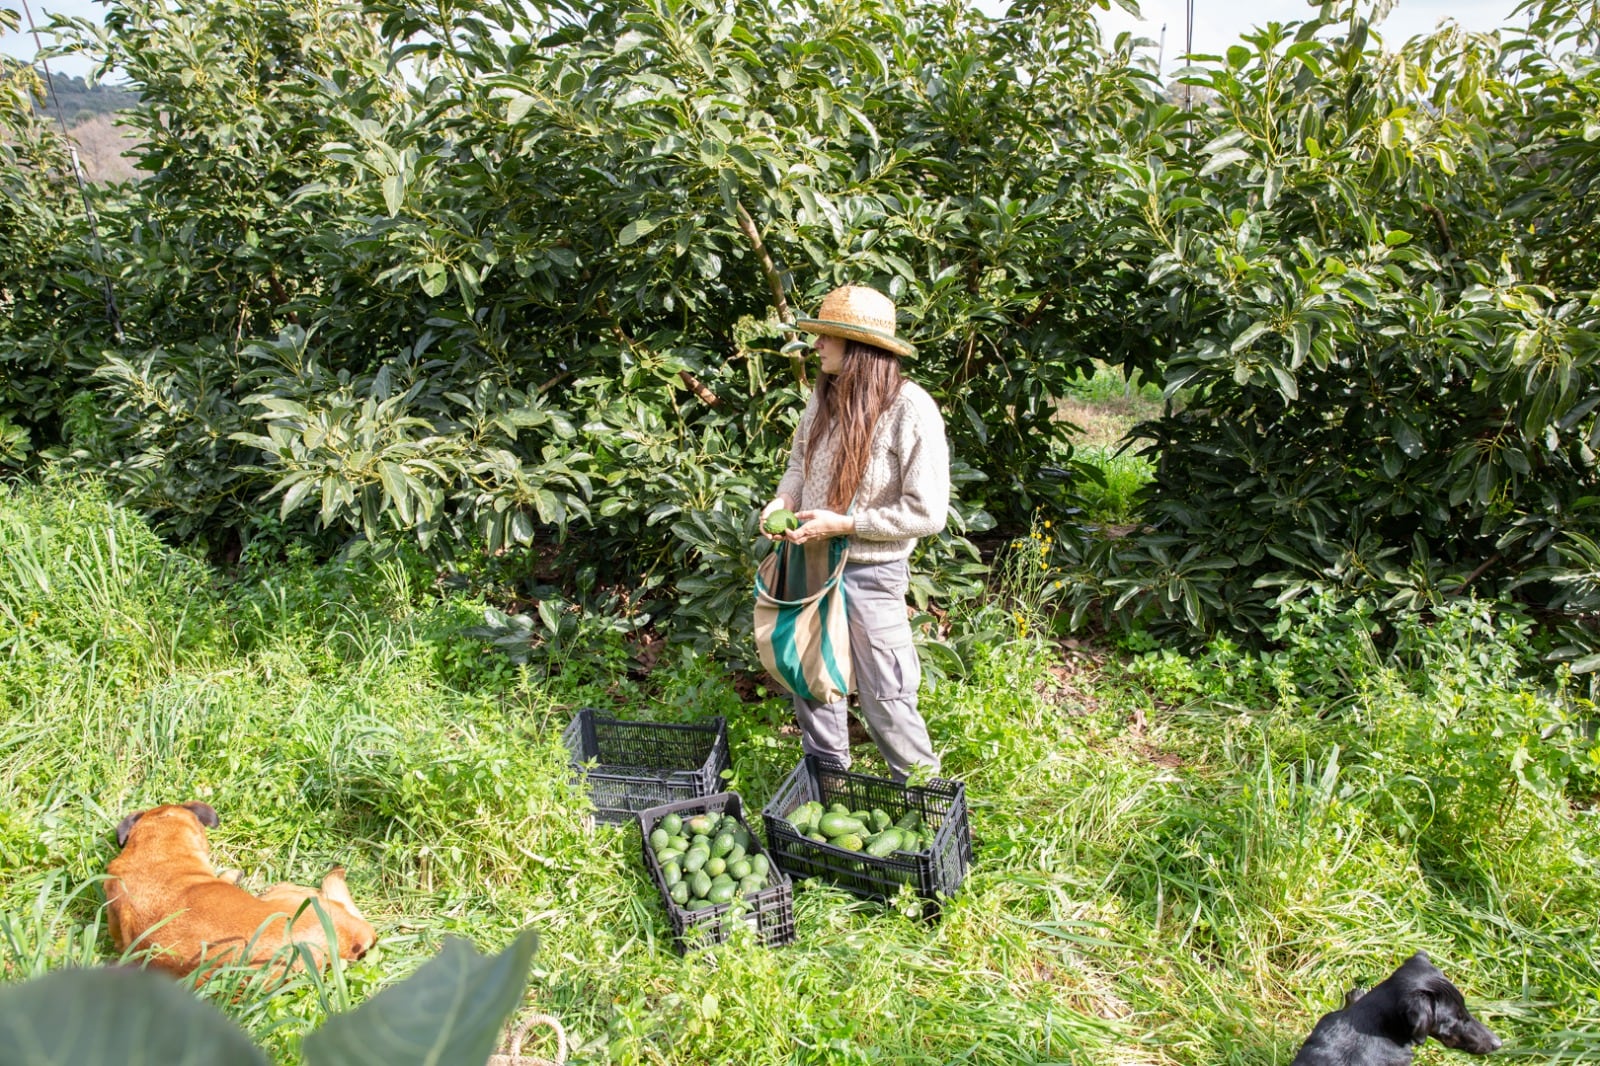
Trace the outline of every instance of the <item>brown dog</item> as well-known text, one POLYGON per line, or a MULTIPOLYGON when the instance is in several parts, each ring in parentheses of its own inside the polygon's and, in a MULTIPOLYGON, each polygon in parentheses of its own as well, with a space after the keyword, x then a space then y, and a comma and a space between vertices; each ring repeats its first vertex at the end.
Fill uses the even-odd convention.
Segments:
POLYGON ((218 875, 211 865, 206 829, 220 824, 216 811, 205 803, 193 802, 165 805, 128 815, 116 829, 121 853, 108 864, 106 888, 110 932, 118 949, 155 948, 149 964, 181 977, 203 966, 208 974, 223 963, 265 964, 290 943, 303 946, 320 969, 330 958, 325 932, 315 906, 301 906, 311 899, 328 915, 336 934, 336 952, 343 959, 360 959, 374 943, 375 932, 349 896, 342 868, 336 868, 323 879, 320 890, 283 882, 254 897, 235 884, 238 873, 218 875))

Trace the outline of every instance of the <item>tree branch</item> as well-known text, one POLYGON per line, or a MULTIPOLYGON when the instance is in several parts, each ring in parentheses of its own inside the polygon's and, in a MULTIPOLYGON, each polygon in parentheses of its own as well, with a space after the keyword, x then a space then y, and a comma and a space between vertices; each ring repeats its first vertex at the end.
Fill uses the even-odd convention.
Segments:
POLYGON ((1501 559, 1501 553, 1496 552, 1481 564, 1456 587, 1453 594, 1459 595, 1481 575, 1501 559))
MULTIPOLYGON (((720 398, 694 374, 685 368, 678 372, 682 383, 703 402, 712 407, 719 406, 720 398)), ((639 346, 623 329, 619 323, 612 321, 612 330, 619 340, 629 349, 635 349, 639 346)), ((548 384, 554 384, 558 377, 548 384)))
MULTIPOLYGON (((735 205, 739 227, 750 241, 766 280, 781 321, 787 322, 792 320, 792 315, 787 301, 781 276, 764 243, 755 222, 741 201, 736 200, 735 205)), ((795 373, 797 382, 802 385, 808 383, 804 355, 790 354, 790 361, 795 373)), ((787 331, 786 336, 790 342, 797 338, 795 333, 787 331)))
POLYGON ((688 389, 693 392, 703 402, 711 407, 717 407, 721 399, 713 392, 696 376, 689 371, 685 369, 679 371, 680 378, 688 389))
POLYGON ((1431 217, 1446 251, 1451 254, 1455 252, 1446 217, 1436 205, 1425 203, 1420 205, 1422 210, 1431 217))

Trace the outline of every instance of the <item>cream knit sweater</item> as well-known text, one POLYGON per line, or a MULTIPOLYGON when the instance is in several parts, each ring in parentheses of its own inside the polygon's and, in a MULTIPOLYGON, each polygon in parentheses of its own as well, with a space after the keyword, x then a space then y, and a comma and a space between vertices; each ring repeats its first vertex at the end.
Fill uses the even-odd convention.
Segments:
MULTIPOLYGON (((944 424, 936 403, 923 388, 905 380, 894 403, 881 416, 875 426, 869 460, 852 509, 856 530, 848 542, 851 562, 885 562, 908 557, 918 539, 945 528, 950 494, 949 457, 944 424)), ((826 509, 838 443, 835 423, 822 440, 809 439, 818 404, 818 394, 813 392, 796 432, 787 467, 775 495, 793 510, 826 509), (807 452, 812 452, 809 477, 806 473, 807 452)))

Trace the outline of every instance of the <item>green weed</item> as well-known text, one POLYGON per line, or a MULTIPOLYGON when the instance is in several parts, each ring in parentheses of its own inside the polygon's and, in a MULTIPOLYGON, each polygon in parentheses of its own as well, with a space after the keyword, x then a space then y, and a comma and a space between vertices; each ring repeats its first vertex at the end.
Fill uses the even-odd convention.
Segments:
POLYGON ((1568 693, 1525 684, 1520 622, 1485 606, 1419 618, 1402 632, 1373 633, 1362 605, 1325 598, 1288 612, 1276 651, 1249 655, 1223 639, 1191 657, 1142 639, 1125 651, 1061 652, 1050 629, 1060 541, 1044 520, 996 561, 990 595, 946 619, 959 664, 922 698, 947 774, 966 782, 977 857, 961 892, 933 922, 811 882, 796 891, 797 943, 769 950, 744 939, 679 958, 632 826, 593 825, 558 738, 579 705, 662 722, 727 717, 736 765, 728 783, 757 812, 800 757, 786 700, 746 696, 714 658, 669 644, 646 678, 614 633, 599 627, 562 657, 517 665, 474 635, 484 604, 379 555, 241 571, 225 581, 164 548, 106 503, 53 486, 50 499, 21 487, 0 498, 0 530, 52 528, 0 567, 0 605, 34 620, 0 652, 0 861, 0 981, 116 960, 102 921, 100 883, 121 815, 159 802, 203 798, 223 816, 211 838, 216 865, 244 869, 246 887, 315 880, 340 863, 380 939, 366 959, 325 975, 229 973, 202 990, 282 1063, 298 1062, 301 1035, 422 965, 451 934, 496 951, 529 925, 541 934, 529 1001, 564 1021, 577 1063, 670 1064, 1014 1063, 1260 1065, 1287 1061, 1318 1015, 1422 947, 1437 959, 1516 1054, 1544 1062, 1590 1062, 1600 1045, 1600 1012, 1594 1008, 1594 750, 1581 727, 1594 710, 1568 693), (33 591, 90 557, 100 577, 57 597, 33 591), (112 639, 101 622, 106 610, 161 640, 112 639), (96 522, 38 521, 92 505, 96 522))
POLYGON ((1074 451, 1074 460, 1095 468, 1099 477, 1081 479, 1075 486, 1075 491, 1084 506, 1083 520, 1098 524, 1122 524, 1136 521, 1138 517, 1136 497, 1140 489, 1154 478, 1154 467, 1148 458, 1130 451, 1122 451, 1120 446, 1091 444, 1078 446, 1074 451))
POLYGON ((1119 370, 1098 362, 1090 375, 1080 375, 1068 384, 1067 394, 1080 402, 1105 406, 1121 404, 1141 404, 1158 408, 1162 399, 1162 388, 1158 383, 1144 381, 1137 371, 1129 378, 1119 370))

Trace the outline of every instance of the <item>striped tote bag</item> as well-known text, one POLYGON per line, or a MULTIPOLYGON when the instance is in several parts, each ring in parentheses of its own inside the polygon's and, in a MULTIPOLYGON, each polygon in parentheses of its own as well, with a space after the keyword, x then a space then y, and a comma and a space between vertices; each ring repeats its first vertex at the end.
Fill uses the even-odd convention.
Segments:
POLYGON ((853 680, 843 575, 848 555, 848 537, 835 537, 802 545, 780 540, 757 569, 754 629, 760 658, 768 674, 788 692, 814 701, 831 702, 843 698, 849 691, 853 680))

